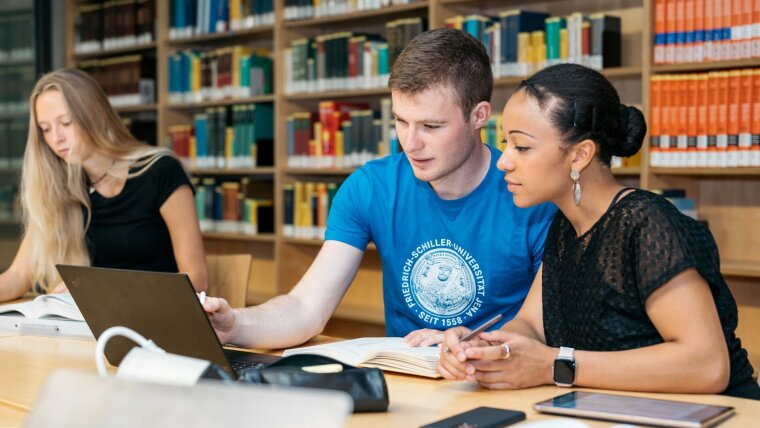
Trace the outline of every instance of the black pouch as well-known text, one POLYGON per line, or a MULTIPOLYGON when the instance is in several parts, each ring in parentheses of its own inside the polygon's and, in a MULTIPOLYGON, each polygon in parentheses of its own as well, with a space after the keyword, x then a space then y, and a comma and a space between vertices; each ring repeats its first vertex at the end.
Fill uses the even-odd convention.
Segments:
POLYGON ((331 358, 310 354, 301 354, 282 358, 278 361, 266 367, 259 369, 250 369, 241 373, 238 381, 251 383, 338 390, 346 392, 354 399, 354 413, 365 412, 381 412, 387 410, 389 403, 388 391, 383 372, 375 368, 359 368, 344 364, 331 358), (303 367, 326 365, 324 364, 339 364, 343 371, 331 373, 315 373, 303 370, 303 367))

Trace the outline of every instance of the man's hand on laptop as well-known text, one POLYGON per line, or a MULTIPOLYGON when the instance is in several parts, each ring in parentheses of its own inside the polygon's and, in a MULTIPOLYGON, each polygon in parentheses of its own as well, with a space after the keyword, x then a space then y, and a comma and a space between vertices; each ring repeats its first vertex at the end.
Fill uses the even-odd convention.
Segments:
POLYGON ((233 331, 235 326, 236 318, 235 311, 229 305, 225 299, 212 297, 207 297, 202 305, 209 318, 210 322, 222 344, 226 344, 232 342, 233 338, 233 331))

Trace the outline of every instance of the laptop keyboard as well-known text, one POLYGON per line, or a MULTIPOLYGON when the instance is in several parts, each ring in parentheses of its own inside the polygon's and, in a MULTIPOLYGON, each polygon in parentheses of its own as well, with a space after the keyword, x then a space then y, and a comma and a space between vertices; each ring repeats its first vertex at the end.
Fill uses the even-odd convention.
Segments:
POLYGON ((246 361, 242 360, 234 360, 230 362, 232 368, 237 374, 245 370, 254 369, 259 369, 264 368, 267 364, 259 362, 246 361))

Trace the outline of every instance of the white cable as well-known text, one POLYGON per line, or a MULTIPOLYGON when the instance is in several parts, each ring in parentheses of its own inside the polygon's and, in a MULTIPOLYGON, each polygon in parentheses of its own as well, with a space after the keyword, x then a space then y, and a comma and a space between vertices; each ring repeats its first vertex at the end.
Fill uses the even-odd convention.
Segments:
POLYGON ((151 340, 145 338, 135 331, 125 327, 120 326, 116 326, 107 329, 98 337, 95 353, 95 357, 97 369, 100 376, 104 378, 109 376, 108 375, 105 364, 105 359, 104 350, 107 343, 113 336, 123 336, 130 339, 145 349, 153 352, 162 353, 166 353, 163 349, 159 347, 151 340))

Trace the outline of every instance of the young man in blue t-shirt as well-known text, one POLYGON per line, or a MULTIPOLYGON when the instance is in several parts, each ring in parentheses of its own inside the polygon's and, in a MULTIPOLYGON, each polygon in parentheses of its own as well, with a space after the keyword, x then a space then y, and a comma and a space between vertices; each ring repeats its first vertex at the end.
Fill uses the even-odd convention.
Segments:
POLYGON ((500 151, 481 144, 480 131, 491 115, 490 101, 493 80, 488 56, 480 43, 460 30, 438 29, 423 33, 411 41, 394 64, 389 82, 396 128, 404 153, 368 163, 350 176, 340 188, 330 209, 325 242, 314 262, 292 291, 255 307, 231 310, 223 299, 207 299, 204 306, 221 341, 257 348, 279 348, 297 345, 320 333, 349 287, 357 271, 369 240, 375 243, 382 261, 386 328, 388 336, 405 336, 411 345, 430 345, 442 342, 444 329, 461 325, 473 328, 498 313, 505 314, 502 323, 516 315, 541 262, 544 240, 556 208, 547 204, 524 210, 516 208, 496 164, 500 151))

